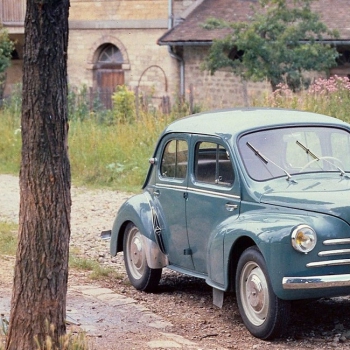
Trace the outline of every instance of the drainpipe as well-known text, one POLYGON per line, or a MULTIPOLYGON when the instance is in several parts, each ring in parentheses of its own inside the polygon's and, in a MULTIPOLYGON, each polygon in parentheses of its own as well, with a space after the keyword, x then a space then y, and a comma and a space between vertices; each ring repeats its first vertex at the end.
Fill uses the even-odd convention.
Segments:
MULTIPOLYGON (((175 59, 179 62, 180 66, 180 95, 183 100, 185 95, 184 80, 184 62, 183 58, 176 54, 172 46, 168 45, 168 51, 171 57, 175 59)), ((170 30, 173 26, 173 0, 168 0, 168 30, 170 30)))

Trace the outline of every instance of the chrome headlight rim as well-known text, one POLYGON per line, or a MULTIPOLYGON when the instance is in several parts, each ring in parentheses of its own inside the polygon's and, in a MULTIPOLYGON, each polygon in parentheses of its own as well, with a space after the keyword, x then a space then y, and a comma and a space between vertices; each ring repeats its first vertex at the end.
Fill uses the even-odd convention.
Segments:
POLYGON ((293 228, 291 234, 291 242, 294 249, 299 252, 302 253, 306 254, 310 252, 315 248, 317 241, 317 236, 316 232, 311 226, 304 224, 300 224, 293 228))

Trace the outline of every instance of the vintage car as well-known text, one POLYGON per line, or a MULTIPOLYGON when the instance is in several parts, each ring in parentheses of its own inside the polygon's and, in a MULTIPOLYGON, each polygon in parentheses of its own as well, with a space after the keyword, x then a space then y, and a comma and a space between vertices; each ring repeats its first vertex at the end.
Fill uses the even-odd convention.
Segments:
POLYGON ((255 336, 262 339, 271 339, 280 335, 286 327, 289 316, 291 301, 346 295, 350 293, 350 125, 332 117, 301 111, 278 109, 232 109, 198 114, 172 122, 162 133, 153 155, 142 193, 132 197, 120 207, 111 232, 110 251, 113 256, 122 251, 128 276, 133 286, 140 291, 154 291, 159 282, 163 267, 204 279, 213 289, 213 303, 222 307, 225 291, 235 291, 240 314, 247 329, 255 336))

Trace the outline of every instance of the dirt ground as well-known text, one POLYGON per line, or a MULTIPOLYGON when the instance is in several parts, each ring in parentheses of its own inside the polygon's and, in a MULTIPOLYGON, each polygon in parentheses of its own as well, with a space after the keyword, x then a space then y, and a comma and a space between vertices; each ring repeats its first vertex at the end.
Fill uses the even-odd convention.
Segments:
MULTIPOLYGON (((129 284, 122 261, 122 256, 112 258, 108 256, 108 244, 99 240, 97 231, 107 229, 118 206, 127 195, 109 191, 92 192, 82 189, 76 189, 73 196, 72 229, 72 245, 81 249, 88 257, 99 260, 101 264, 115 267, 121 278, 92 281, 86 272, 70 270, 68 304, 68 314, 72 315, 72 320, 87 319, 92 327, 86 331, 91 343, 91 348, 100 350, 159 349, 201 349, 205 350, 244 349, 350 349, 350 298, 346 297, 320 300, 293 304, 291 322, 283 337, 270 342, 262 341, 251 336, 244 326, 238 311, 234 294, 225 295, 224 307, 220 309, 212 305, 212 290, 202 280, 182 275, 165 269, 157 292, 150 294, 137 291, 129 284), (106 298, 94 299, 83 292, 93 287, 106 292, 106 298), (123 300, 122 305, 109 303, 112 295, 123 300), (111 202, 111 198, 120 196, 118 200, 111 202)), ((0 301, 11 294, 13 257, 1 257, 0 258, 0 301)), ((3 199, 7 192, 6 201, 15 200, 16 194, 7 194, 18 190, 15 178, 0 175, 0 194, 3 199)), ((12 217, 15 209, 11 209, 11 205, 2 206, 0 202, 0 220, 12 217)), ((72 324, 69 329, 76 330, 72 324)))

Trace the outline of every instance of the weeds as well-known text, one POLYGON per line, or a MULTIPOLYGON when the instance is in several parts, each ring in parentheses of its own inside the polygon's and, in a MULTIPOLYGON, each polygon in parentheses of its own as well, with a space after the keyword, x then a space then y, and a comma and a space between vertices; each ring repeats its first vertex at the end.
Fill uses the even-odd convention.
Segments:
MULTIPOLYGON (((73 182, 77 185, 81 185, 93 187, 107 187, 124 191, 136 192, 140 190, 149 166, 148 159, 152 156, 157 139, 164 127, 177 118, 189 114, 189 106, 185 103, 176 102, 170 114, 151 113, 143 111, 135 113, 136 107, 133 102, 134 94, 121 86, 114 96, 114 108, 110 110, 105 110, 97 96, 92 102, 88 97, 88 91, 85 86, 78 90, 69 90, 69 117, 70 121, 69 138, 69 150, 73 182)), ((287 108, 311 111, 332 116, 350 122, 350 91, 349 78, 333 77, 329 79, 319 79, 314 82, 307 91, 294 93, 285 86, 281 85, 278 90, 267 95, 262 99, 254 101, 254 106, 262 106, 287 108)), ((20 149, 21 145, 20 130, 20 91, 7 101, 0 113, 0 127, 2 134, 0 141, 0 172, 18 174, 20 163, 20 149)))
POLYGON ((253 103, 256 105, 261 105, 271 107, 288 108, 293 109, 304 110, 327 115, 332 116, 347 122, 350 122, 350 117, 349 113, 350 107, 350 83, 349 78, 335 76, 328 79, 316 79, 309 89, 298 93, 294 93, 285 85, 279 85, 277 90, 273 93, 268 95, 262 100, 258 100, 253 103))
POLYGON ((1 222, 0 220, 0 255, 15 255, 17 246, 17 233, 18 225, 16 224, 5 222, 1 222))
POLYGON ((119 280, 123 278, 122 274, 118 274, 112 267, 106 267, 101 265, 96 261, 89 259, 84 258, 76 253, 71 253, 69 261, 69 267, 74 269, 86 271, 90 272, 89 278, 93 280, 99 280, 107 278, 109 279, 115 279, 119 280))

